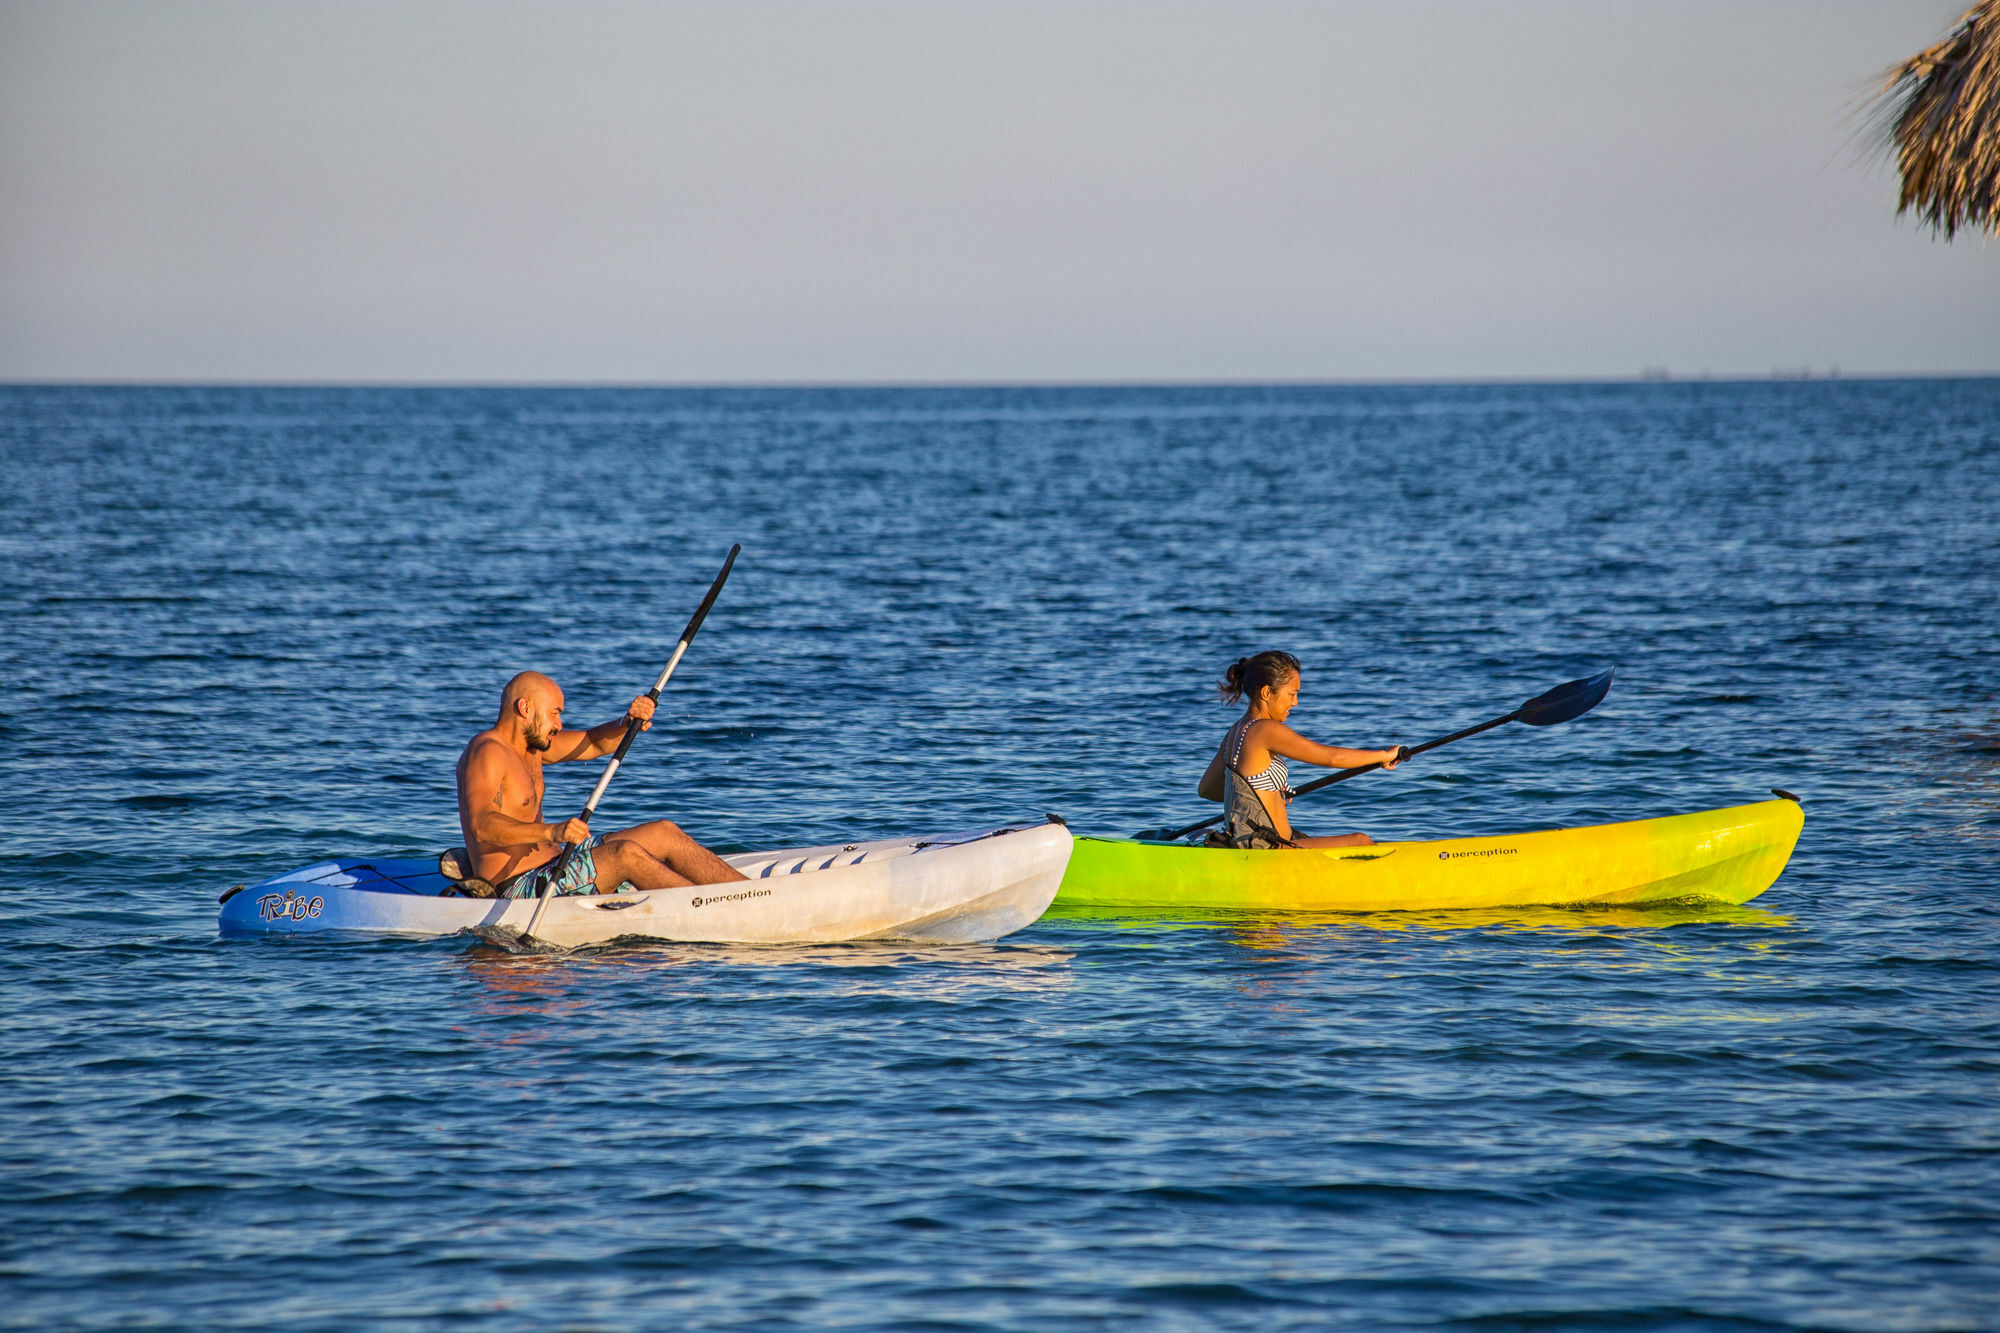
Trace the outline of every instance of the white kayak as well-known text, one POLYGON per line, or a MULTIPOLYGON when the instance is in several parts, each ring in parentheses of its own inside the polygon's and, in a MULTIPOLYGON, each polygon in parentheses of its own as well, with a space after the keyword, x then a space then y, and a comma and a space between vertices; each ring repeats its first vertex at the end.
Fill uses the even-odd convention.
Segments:
MULTIPOLYGON (((991 940, 1019 930, 1043 915, 1060 885, 1073 846, 1069 830, 1054 820, 1044 824, 914 838, 739 853, 722 858, 747 877, 747 882, 556 898, 547 905, 534 934, 549 944, 575 946, 631 936, 687 942, 771 943, 882 940, 957 943, 991 940)), ((445 896, 452 885, 433 860, 327 860, 224 894, 218 924, 222 935, 297 935, 332 931, 427 936, 486 929, 526 929, 537 900, 445 896)))

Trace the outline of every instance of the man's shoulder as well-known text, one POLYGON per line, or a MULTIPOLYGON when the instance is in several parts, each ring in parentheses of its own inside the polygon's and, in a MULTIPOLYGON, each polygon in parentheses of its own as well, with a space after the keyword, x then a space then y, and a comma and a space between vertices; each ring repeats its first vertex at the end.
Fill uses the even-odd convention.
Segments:
POLYGON ((495 766, 506 768, 524 767, 527 761, 493 731, 489 730, 476 735, 468 741, 460 757, 459 768, 461 775, 475 767, 489 769, 495 766))

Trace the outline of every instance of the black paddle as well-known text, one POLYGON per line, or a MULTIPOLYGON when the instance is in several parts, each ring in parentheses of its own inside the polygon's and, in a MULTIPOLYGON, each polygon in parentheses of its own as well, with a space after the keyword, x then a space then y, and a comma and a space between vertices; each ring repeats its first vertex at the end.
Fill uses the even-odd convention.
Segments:
MULTIPOLYGON (((732 546, 719 573, 685 628, 669 661, 648 694, 649 699, 656 701, 720 593, 741 548, 739 543, 732 546)), ((637 718, 628 722, 619 744, 578 817, 587 827, 611 780, 619 768, 642 725, 637 718)), ((558 880, 575 849, 574 844, 565 844, 547 878, 551 888, 558 880)), ((523 934, 531 937, 553 892, 544 891, 523 934)))
MULTIPOLYGON (((1534 726, 1550 726, 1573 720, 1594 708, 1607 695, 1614 673, 1610 668, 1593 676, 1561 684, 1530 700, 1508 714, 1413 747, 1401 747, 1398 761, 1515 721, 1534 726)), ((1294 790, 1294 797, 1301 796, 1355 776, 1381 768, 1383 764, 1376 762, 1335 772, 1294 790)), ((1138 833, 1137 839, 1149 841, 1173 841, 1220 822, 1225 816, 1219 815, 1174 831, 1154 830, 1138 833)))

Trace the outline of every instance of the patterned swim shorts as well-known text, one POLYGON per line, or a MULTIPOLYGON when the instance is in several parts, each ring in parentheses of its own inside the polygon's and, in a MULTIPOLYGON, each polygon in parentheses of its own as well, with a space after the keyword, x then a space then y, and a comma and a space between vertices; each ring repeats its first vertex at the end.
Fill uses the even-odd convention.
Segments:
POLYGON ((592 852, 604 841, 600 835, 592 834, 564 858, 560 853, 555 859, 498 886, 502 898, 531 898, 545 896, 554 871, 558 863, 562 865, 561 874, 554 877, 553 893, 558 896, 590 894, 596 892, 596 868, 592 852))

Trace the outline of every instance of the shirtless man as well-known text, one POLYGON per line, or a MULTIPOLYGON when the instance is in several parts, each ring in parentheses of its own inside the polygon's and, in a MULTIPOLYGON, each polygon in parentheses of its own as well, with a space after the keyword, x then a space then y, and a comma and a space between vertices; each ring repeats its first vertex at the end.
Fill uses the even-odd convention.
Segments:
POLYGON ((496 724, 469 741, 457 764, 460 821, 474 876, 493 882, 505 897, 543 897, 564 843, 579 844, 555 879, 555 894, 611 893, 624 882, 642 890, 742 880, 746 878, 670 822, 657 821, 604 835, 593 835, 577 817, 551 823, 541 821, 544 764, 597 758, 615 750, 630 719, 650 730, 655 704, 645 695, 635 699, 623 717, 584 731, 562 729, 564 694, 551 678, 523 671, 505 685, 496 724))

